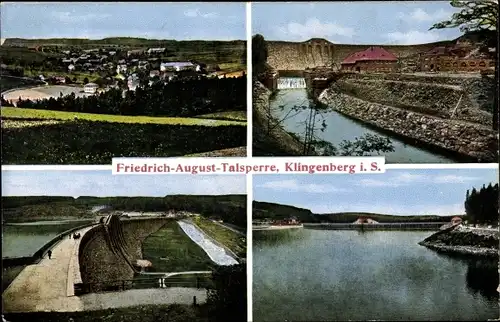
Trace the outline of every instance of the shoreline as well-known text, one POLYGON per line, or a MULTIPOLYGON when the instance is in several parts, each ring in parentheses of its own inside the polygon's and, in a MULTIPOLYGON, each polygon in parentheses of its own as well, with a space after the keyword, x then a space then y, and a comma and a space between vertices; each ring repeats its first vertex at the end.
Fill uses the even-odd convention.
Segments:
POLYGON ((304 228, 303 227, 303 225, 286 225, 280 226, 268 225, 270 226, 257 227, 259 226, 253 226, 252 229, 254 231, 275 230, 294 229, 304 228))

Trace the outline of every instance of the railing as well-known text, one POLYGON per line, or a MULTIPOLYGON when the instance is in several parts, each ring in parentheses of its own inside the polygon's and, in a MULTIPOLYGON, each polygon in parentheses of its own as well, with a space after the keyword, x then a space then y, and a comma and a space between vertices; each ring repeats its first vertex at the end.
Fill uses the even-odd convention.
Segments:
POLYGON ((195 276, 187 277, 166 277, 162 274, 157 276, 147 277, 148 278, 138 277, 133 279, 113 280, 103 282, 85 283, 75 284, 75 294, 79 295, 83 294, 99 292, 106 292, 121 291, 135 289, 166 288, 182 287, 186 288, 209 289, 213 289, 214 287, 213 283, 210 277, 195 276))

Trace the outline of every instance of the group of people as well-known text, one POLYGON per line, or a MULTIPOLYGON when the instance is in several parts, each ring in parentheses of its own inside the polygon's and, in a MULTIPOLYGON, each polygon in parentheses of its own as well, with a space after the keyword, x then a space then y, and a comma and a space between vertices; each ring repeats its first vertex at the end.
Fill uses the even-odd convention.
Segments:
MULTIPOLYGON (((71 235, 70 233, 69 235, 70 240, 73 236, 73 239, 78 239, 82 236, 81 235, 80 233, 74 233, 71 235)), ((48 250, 47 253, 48 258, 51 259, 52 253, 52 251, 50 250, 48 250)))

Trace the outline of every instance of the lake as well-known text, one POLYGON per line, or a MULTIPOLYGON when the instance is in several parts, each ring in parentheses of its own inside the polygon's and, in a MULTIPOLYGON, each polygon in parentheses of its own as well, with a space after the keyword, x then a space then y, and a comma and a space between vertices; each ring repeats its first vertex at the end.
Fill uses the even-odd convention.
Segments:
POLYGON ((497 262, 458 259, 438 254, 417 244, 432 232, 410 231, 371 231, 367 232, 302 229, 275 231, 253 231, 253 321, 274 321, 369 320, 482 320, 498 318, 499 314, 497 286, 498 282, 497 262))
POLYGON ((70 220, 66 221, 43 221, 19 223, 4 224, 2 228, 2 257, 14 257, 31 256, 46 243, 59 234, 74 227, 80 226, 93 221, 94 220, 70 220))
MULTIPOLYGON (((286 119, 283 123, 285 130, 299 135, 302 137, 305 132, 305 126, 304 122, 307 118, 309 113, 307 109, 301 111, 297 114, 289 111, 295 106, 309 106, 309 101, 307 95, 306 89, 288 89, 286 90, 279 90, 275 96, 271 99, 270 104, 272 110, 273 116, 281 120, 287 115, 292 117, 286 119), (283 110, 279 106, 284 106, 283 110)), ((323 140, 330 142, 337 146, 344 140, 352 140, 366 134, 370 134, 388 137, 388 134, 369 127, 360 122, 355 121, 333 110, 323 114, 327 128, 322 132, 318 129, 316 135, 323 140)), ((458 161, 447 156, 413 145, 408 144, 397 138, 393 137, 389 137, 394 147, 394 152, 385 154, 387 163, 454 163, 458 161)))

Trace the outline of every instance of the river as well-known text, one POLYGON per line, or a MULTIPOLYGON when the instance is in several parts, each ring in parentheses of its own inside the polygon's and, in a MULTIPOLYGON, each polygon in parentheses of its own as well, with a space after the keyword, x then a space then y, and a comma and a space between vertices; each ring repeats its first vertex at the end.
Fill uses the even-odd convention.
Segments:
POLYGON ((14 223, 4 224, 2 228, 2 257, 16 257, 31 256, 46 243, 59 234, 74 227, 80 226, 91 222, 94 220, 60 220, 58 221, 42 221, 19 223, 14 223))
MULTIPOLYGON (((325 122, 327 125, 326 129, 322 132, 318 130, 316 134, 320 138, 337 146, 344 140, 352 140, 365 134, 372 134, 387 137, 388 135, 367 126, 361 123, 348 118, 335 111, 331 111, 324 114, 325 122)), ((394 152, 385 154, 387 163, 455 163, 456 161, 446 156, 412 145, 406 143, 399 139, 394 137, 390 137, 394 147, 394 152)), ((297 89, 293 89, 279 90, 276 95, 272 98, 270 103, 273 115, 280 120, 284 118, 294 106, 300 106, 309 105, 306 89, 297 89), (284 106, 283 110, 280 106, 284 106)), ((287 119, 283 123, 285 130, 299 135, 302 137, 305 131, 305 126, 304 122, 307 118, 309 112, 306 108, 296 115, 294 111, 288 115, 295 115, 287 119)))
POLYGON ((275 231, 253 231, 253 321, 274 321, 369 320, 469 320, 482 321, 499 317, 497 288, 498 284, 497 261, 482 262, 453 258, 438 254, 417 244, 432 233, 412 231, 372 231, 368 232, 298 229, 275 231))

